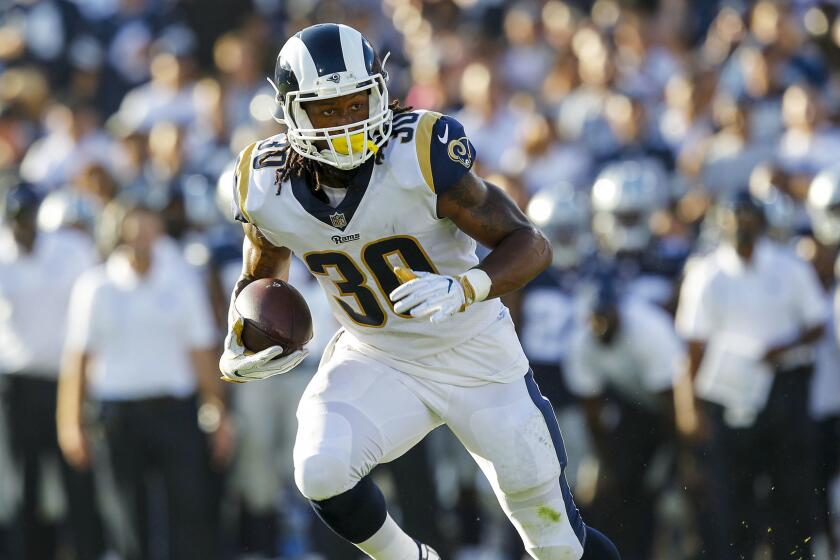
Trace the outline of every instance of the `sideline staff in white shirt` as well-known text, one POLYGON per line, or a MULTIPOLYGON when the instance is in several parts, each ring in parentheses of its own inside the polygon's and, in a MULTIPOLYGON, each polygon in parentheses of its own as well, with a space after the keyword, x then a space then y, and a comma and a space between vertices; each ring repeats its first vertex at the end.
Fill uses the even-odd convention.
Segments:
POLYGON ((684 359, 684 348, 667 313, 657 306, 639 298, 623 298, 619 302, 592 315, 590 325, 579 326, 572 338, 566 376, 571 391, 580 398, 588 399, 599 397, 609 388, 621 395, 623 402, 650 412, 662 411, 663 397, 671 391, 684 359))
POLYGON ((573 335, 565 372, 570 391, 582 399, 588 425, 600 463, 598 486, 589 514, 604 517, 603 523, 620 518, 622 523, 614 524, 611 536, 619 547, 625 560, 643 560, 651 557, 655 524, 656 496, 662 481, 651 484, 651 467, 658 453, 670 438, 673 414, 671 390, 684 357, 683 345, 675 333, 671 317, 655 304, 618 293, 612 276, 600 277, 595 301, 587 322, 580 324, 573 335))
POLYGON ((103 480, 113 480, 115 488, 109 488, 118 511, 106 517, 121 558, 128 560, 149 558, 142 511, 138 509, 149 473, 161 474, 168 502, 168 538, 172 558, 202 560, 215 558, 215 512, 208 445, 198 423, 201 418, 217 462, 227 460, 232 447, 216 365, 216 334, 204 287, 182 258, 174 242, 164 237, 160 215, 137 205, 127 210, 121 223, 119 244, 103 265, 84 274, 76 284, 71 301, 65 361, 59 388, 59 442, 69 462, 84 466, 90 459, 82 411, 86 394, 98 404, 97 433, 103 436, 95 442, 94 465, 103 480), (199 414, 195 389, 204 403, 199 414))
MULTIPOLYGON (((791 251, 763 237, 765 222, 762 205, 743 190, 725 201, 720 213, 721 232, 725 241, 713 252, 690 266, 684 280, 677 315, 678 330, 689 342, 689 377, 696 380, 697 393, 703 400, 714 432, 710 440, 719 469, 708 478, 722 482, 720 507, 715 508, 725 521, 732 556, 750 558, 763 535, 768 537, 776 558, 792 556, 810 557, 810 537, 813 533, 813 430, 808 413, 808 393, 813 363, 813 346, 823 335, 827 311, 824 298, 814 271, 791 251), (755 480, 766 473, 773 488, 767 510, 768 528, 740 521, 758 519, 762 505, 754 489, 755 480)), ((703 423, 692 421, 681 423, 683 431, 690 432, 703 423)), ((692 407, 693 398, 680 401, 692 407)))
MULTIPOLYGON (((809 413, 814 423, 817 434, 817 478, 815 488, 822 531, 828 537, 829 557, 837 557, 839 540, 834 522, 832 488, 840 470, 840 340, 838 336, 838 316, 836 308, 826 323, 825 334, 814 348, 814 372, 810 389, 809 413)), ((817 230, 810 236, 804 236, 797 241, 796 252, 811 265, 816 273, 822 287, 826 309, 833 309, 838 292, 838 285, 836 271, 838 248, 836 243, 819 235, 817 230)))
POLYGON ((74 557, 84 560, 97 558, 102 552, 103 545, 96 512, 92 505, 93 483, 89 473, 77 473, 62 461, 58 446, 55 417, 57 382, 65 333, 67 309, 73 284, 81 273, 96 263, 97 256, 93 242, 88 233, 73 227, 60 227, 50 232, 40 231, 36 226, 41 199, 30 186, 19 184, 10 189, 4 197, 3 225, 0 229, 0 406, 8 431, 10 470, 4 476, 19 476, 17 483, 23 491, 14 504, 14 528, 10 533, 14 558, 54 558, 58 547, 59 522, 69 523, 74 557), (61 466, 59 488, 63 488, 71 512, 68 516, 59 508, 44 506, 47 489, 55 486, 53 464, 61 466))

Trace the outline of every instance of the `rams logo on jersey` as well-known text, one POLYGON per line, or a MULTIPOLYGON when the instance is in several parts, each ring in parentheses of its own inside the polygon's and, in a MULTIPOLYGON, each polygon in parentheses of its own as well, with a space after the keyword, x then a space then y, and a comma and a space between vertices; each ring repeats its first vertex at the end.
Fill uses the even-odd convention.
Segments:
POLYGON ((447 149, 449 157, 454 162, 459 163, 468 169, 472 166, 473 155, 471 149, 471 145, 465 135, 449 142, 447 149))

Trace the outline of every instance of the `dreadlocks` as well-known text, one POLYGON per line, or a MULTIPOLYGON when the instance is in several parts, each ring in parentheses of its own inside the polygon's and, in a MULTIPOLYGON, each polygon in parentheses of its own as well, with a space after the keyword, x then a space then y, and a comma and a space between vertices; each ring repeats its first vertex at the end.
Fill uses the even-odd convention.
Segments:
MULTIPOLYGON (((279 194, 282 183, 294 176, 299 176, 309 175, 312 179, 310 187, 315 192, 321 191, 321 183, 320 179, 321 171, 321 167, 318 163, 303 156, 293 150, 288 143, 282 150, 285 157, 284 165, 277 171, 276 180, 277 189, 276 193, 279 194)), ((413 107, 402 107, 397 99, 388 106, 392 111, 394 116, 413 110, 413 107)))

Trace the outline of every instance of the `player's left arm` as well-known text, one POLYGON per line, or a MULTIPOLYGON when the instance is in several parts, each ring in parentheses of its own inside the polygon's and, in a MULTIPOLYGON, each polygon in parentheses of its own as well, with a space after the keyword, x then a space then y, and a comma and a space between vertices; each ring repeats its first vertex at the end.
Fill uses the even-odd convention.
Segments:
POLYGON ((490 277, 491 285, 487 298, 495 298, 519 289, 549 266, 552 257, 550 242, 528 219, 513 201, 498 187, 486 181, 469 171, 462 176, 460 180, 437 198, 437 214, 442 218, 449 218, 458 228, 481 244, 492 250, 476 268, 483 270, 490 277))

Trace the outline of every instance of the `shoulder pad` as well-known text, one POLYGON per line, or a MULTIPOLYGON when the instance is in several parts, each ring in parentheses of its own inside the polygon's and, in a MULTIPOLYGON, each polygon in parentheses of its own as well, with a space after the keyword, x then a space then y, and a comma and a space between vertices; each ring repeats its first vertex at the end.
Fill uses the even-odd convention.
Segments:
POLYGON ((475 160, 475 149, 469 140, 461 123, 453 117, 430 111, 421 113, 416 128, 415 144, 418 162, 424 179, 430 189, 439 196, 457 183, 472 167, 475 160))
POLYGON ((255 173, 268 168, 279 168, 284 164, 286 155, 283 149, 286 145, 285 135, 280 134, 251 144, 240 153, 236 161, 232 188, 234 189, 232 209, 233 215, 236 220, 246 223, 252 223, 247 204, 249 191, 257 183, 255 173))

